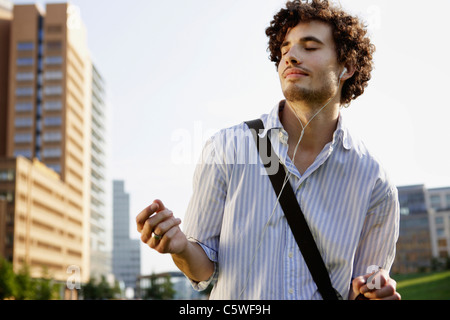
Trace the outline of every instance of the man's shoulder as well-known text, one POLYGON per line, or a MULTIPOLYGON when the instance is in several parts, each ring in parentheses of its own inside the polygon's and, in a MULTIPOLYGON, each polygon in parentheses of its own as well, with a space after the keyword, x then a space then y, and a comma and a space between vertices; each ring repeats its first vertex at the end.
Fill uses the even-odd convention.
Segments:
MULTIPOLYGON (((203 155, 213 155, 213 158, 223 164, 231 165, 232 164, 253 164, 257 162, 258 154, 256 150, 253 133, 246 123, 247 121, 251 121, 252 119, 248 120, 245 120, 231 126, 218 130, 207 139, 203 151, 203 155)), ((263 115, 259 118, 254 118, 263 120, 264 123, 268 115, 263 115)))
POLYGON ((231 142, 238 142, 244 140, 245 138, 246 142, 249 137, 253 137, 252 133, 250 129, 246 123, 247 122, 259 119, 265 123, 268 116, 267 114, 263 114, 259 118, 247 119, 228 127, 223 128, 219 130, 212 135, 209 140, 211 140, 221 145, 224 144, 224 145, 231 142))
POLYGON ((392 193, 396 191, 396 187, 389 174, 388 169, 384 164, 382 160, 376 153, 372 151, 371 147, 367 145, 361 138, 351 137, 354 139, 353 144, 354 145, 353 152, 357 153, 355 154, 357 161, 361 161, 362 165, 366 168, 367 172, 371 172, 373 176, 375 184, 374 183, 373 194, 380 193, 380 197, 383 194, 388 194, 392 193))

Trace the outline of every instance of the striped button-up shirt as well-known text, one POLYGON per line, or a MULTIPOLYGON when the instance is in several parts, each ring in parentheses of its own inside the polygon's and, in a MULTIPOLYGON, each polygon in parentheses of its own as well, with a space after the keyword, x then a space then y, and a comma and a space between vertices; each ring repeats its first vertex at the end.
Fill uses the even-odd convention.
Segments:
MULTIPOLYGON (((198 283, 191 281, 195 289, 202 290, 213 280, 214 284, 210 299, 321 299, 320 295, 294 238, 257 151, 253 136, 244 122, 236 126, 220 131, 208 140, 194 174, 193 192, 184 221, 184 231, 189 240, 199 243, 215 266, 214 274, 209 280, 198 283)), ((361 141, 352 136, 344 124, 344 120, 341 113, 332 140, 326 145, 309 168, 301 175, 288 156, 287 134, 279 119, 280 103, 270 113, 260 116, 266 129, 258 134, 262 137, 268 135, 281 164, 291 173, 289 181, 295 193, 330 275, 333 286, 343 297, 347 299, 352 278, 366 274, 371 266, 377 265, 389 271, 393 262, 399 226, 399 207, 396 187, 391 183, 382 167, 361 141)))

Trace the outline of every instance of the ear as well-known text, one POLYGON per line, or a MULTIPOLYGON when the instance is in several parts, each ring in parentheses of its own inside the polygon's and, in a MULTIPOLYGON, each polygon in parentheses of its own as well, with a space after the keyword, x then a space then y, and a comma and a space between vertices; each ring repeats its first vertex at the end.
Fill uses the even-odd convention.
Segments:
POLYGON ((355 66, 351 65, 346 65, 343 67, 347 70, 342 74, 341 81, 344 81, 350 79, 354 74, 356 70, 355 66))

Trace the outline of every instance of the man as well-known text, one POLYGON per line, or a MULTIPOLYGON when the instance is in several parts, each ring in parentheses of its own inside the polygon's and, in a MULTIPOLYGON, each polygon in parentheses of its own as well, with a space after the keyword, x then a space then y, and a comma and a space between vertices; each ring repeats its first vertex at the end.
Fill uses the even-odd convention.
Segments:
MULTIPOLYGON (((310 3, 291 1, 277 13, 267 30, 271 59, 277 66, 284 98, 270 113, 261 117, 265 128, 259 137, 269 137, 280 164, 285 167, 290 184, 301 207, 330 277, 334 289, 344 298, 353 299, 362 295, 369 299, 400 299, 395 282, 388 273, 393 262, 398 231, 399 209, 397 192, 380 165, 362 143, 347 130, 339 108, 362 94, 370 76, 374 48, 366 36, 366 32, 358 20, 325 1, 315 0, 310 3), (365 284, 375 265, 383 269, 377 275, 377 285, 365 284)), ((212 299, 322 299, 295 240, 261 161, 251 161, 258 153, 247 126, 243 123, 219 132, 207 142, 194 176, 194 192, 187 211, 184 234, 179 227, 180 221, 160 200, 156 200, 135 218, 142 241, 161 253, 170 253, 176 265, 192 282, 196 289, 203 290, 213 281, 212 299)))

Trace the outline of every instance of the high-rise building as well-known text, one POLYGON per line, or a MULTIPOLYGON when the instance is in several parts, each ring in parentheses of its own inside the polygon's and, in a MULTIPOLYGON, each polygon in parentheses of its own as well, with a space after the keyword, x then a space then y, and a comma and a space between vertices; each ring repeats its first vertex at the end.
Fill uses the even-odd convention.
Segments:
POLYGON ((439 259, 448 259, 450 256, 450 187, 442 187, 440 188, 434 188, 428 189, 429 199, 430 206, 433 208, 430 218, 432 249, 433 256, 439 259))
POLYGON ((6 0, 0 0, 0 72, 0 157, 5 156, 6 154, 6 136, 7 106, 9 63, 9 53, 12 13, 13 3, 6 0))
POLYGON ((80 271, 87 270, 84 243, 83 227, 84 223, 83 210, 79 202, 80 198, 76 191, 71 188, 60 179, 59 175, 36 159, 32 161, 20 156, 16 158, 0 159, 0 218, 0 235, 0 255, 13 263, 14 269, 18 270, 25 264, 30 267, 31 277, 41 277, 45 267, 54 280, 65 281, 68 276, 67 270, 69 266, 76 266, 80 271))
POLYGON ((87 47, 84 27, 68 3, 61 4, 47 4, 45 13, 36 5, 14 5, 11 33, 10 48, 9 90, 6 155, 11 157, 21 155, 28 158, 36 158, 60 174, 62 179, 81 195, 88 186, 89 166, 90 125, 91 119, 91 82, 92 65, 87 47))
POLYGON ((111 196, 111 183, 109 178, 107 165, 108 151, 107 105, 105 99, 105 85, 104 80, 95 66, 93 66, 92 73, 92 108, 91 131, 91 191, 90 210, 91 228, 90 232, 91 250, 91 276, 98 279, 102 275, 112 274, 112 209, 110 204, 111 196))
POLYGON ((129 194, 125 192, 124 185, 124 181, 120 180, 114 180, 113 183, 113 272, 116 279, 124 282, 126 288, 132 288, 136 291, 137 280, 140 274, 140 244, 139 240, 133 239, 130 238, 130 229, 129 218, 130 202, 129 194))
POLYGON ((422 185, 418 185, 402 186, 398 187, 398 191, 400 206, 401 215, 420 214, 427 213, 429 207, 427 190, 423 184, 422 185))
POLYGON ((35 276, 44 266, 52 270, 55 279, 65 281, 68 276, 66 268, 71 264, 80 268, 82 282, 86 282, 92 274, 107 274, 111 269, 110 251, 112 246, 111 230, 111 212, 108 203, 110 197, 106 161, 107 134, 104 123, 106 112, 103 79, 92 63, 87 45, 86 30, 79 16, 79 9, 68 3, 47 4, 44 10, 35 4, 8 6, 6 0, 0 0, 0 111, 0 253, 12 262, 15 270, 19 270, 25 262, 35 276), (39 251, 39 260, 34 256, 39 251))
POLYGON ((441 263, 450 256, 450 187, 427 189, 424 185, 398 186, 400 207, 400 227, 396 258, 392 268, 394 273, 405 273, 423 271, 432 267, 433 261, 441 263))
POLYGON ((450 210, 450 187, 441 187, 439 188, 432 188, 428 189, 428 194, 430 206, 436 211, 445 211, 450 210))

